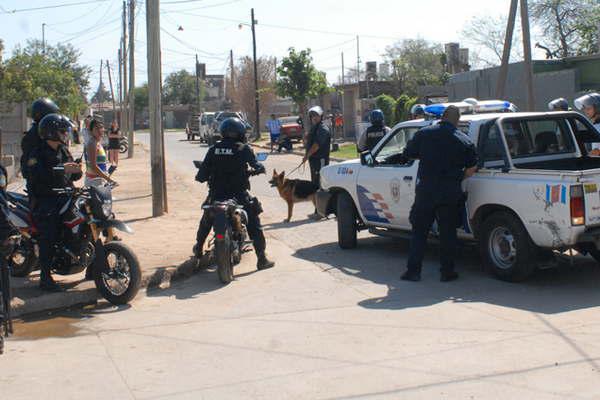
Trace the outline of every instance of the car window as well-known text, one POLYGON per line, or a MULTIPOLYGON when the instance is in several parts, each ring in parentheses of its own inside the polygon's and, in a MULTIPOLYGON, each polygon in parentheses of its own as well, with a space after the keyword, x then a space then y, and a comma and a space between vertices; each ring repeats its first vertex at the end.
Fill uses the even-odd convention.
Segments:
POLYGON ((408 127, 406 128, 401 128, 394 132, 382 147, 380 147, 376 155, 376 159, 378 162, 382 163, 390 156, 402 153, 407 143, 414 135, 420 128, 416 128, 408 127))
POLYGON ((511 157, 515 158, 575 152, 575 145, 571 134, 564 119, 541 119, 537 120, 503 121, 503 128, 507 144, 511 157))
POLYGON ((488 132, 481 145, 481 156, 484 161, 494 161, 503 160, 505 151, 504 146, 501 139, 500 132, 497 125, 495 124, 490 127, 488 132))

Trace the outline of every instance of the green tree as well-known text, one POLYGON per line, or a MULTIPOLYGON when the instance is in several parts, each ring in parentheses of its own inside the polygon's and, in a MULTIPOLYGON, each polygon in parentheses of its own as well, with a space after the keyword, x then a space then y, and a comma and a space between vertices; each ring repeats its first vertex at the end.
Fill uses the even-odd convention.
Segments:
POLYGON ((530 10, 533 21, 541 30, 543 34, 542 44, 550 49, 551 53, 563 58, 576 55, 589 54, 598 51, 598 25, 600 21, 600 4, 595 0, 532 0, 530 4, 530 10))
POLYGON ((395 101, 393 97, 386 94, 378 95, 375 100, 377 108, 381 109, 384 114, 385 118, 385 122, 390 126, 395 125, 396 121, 394 109, 395 107, 395 101))
POLYGON ((395 106, 395 113, 396 121, 400 122, 408 120, 410 117, 410 110, 413 105, 417 102, 417 97, 411 97, 405 94, 403 94, 396 99, 395 106))
MULTIPOLYGON (((194 105, 198 104, 196 93, 196 76, 183 69, 182 70, 170 73, 165 79, 163 90, 163 101, 168 104, 173 104, 194 105)), ((205 96, 204 86, 201 81, 200 90, 200 101, 201 103, 205 96)))
POLYGON ((324 73, 317 70, 313 64, 310 49, 302 50, 298 52, 293 47, 289 49, 289 55, 281 60, 281 64, 277 69, 278 78, 276 85, 278 94, 283 97, 290 97, 297 105, 301 115, 306 114, 306 104, 309 99, 318 97, 326 93, 330 90, 324 73))
POLYGON ((413 96, 417 96, 417 87, 425 85, 442 85, 448 80, 448 75, 445 71, 444 58, 444 52, 440 44, 432 44, 423 39, 407 39, 398 42, 386 49, 385 57, 392 66, 392 74, 391 78, 397 82, 401 92, 413 96))
POLYGON ((141 86, 139 86, 134 89, 134 109, 136 115, 140 115, 149 104, 149 98, 148 85, 149 84, 145 83, 141 86))
POLYGON ((72 116, 80 113, 86 106, 86 95, 89 84, 90 69, 79 64, 80 53, 70 45, 46 46, 46 53, 42 53, 41 41, 28 41, 26 48, 17 47, 12 56, 3 63, 2 89, 0 93, 0 98, 7 102, 31 102, 38 97, 48 97, 54 100, 65 113, 72 116))

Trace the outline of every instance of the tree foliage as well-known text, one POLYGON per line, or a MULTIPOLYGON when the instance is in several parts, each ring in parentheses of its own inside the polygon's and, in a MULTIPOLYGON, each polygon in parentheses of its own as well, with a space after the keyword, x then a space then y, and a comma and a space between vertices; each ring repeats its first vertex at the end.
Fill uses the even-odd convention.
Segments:
POLYGON ((41 40, 28 41, 24 48, 17 47, 12 56, 2 63, 1 87, 0 98, 7 102, 25 102, 29 103, 40 97, 48 97, 55 101, 66 114, 73 116, 83 111, 86 105, 86 95, 89 84, 90 68, 79 64, 80 52, 70 45, 46 45, 45 53, 43 52, 41 40))
POLYGON ((376 107, 382 110, 385 117, 385 121, 388 125, 392 126, 396 123, 395 112, 395 105, 396 101, 392 96, 385 94, 381 94, 375 98, 376 107))
MULTIPOLYGON (((471 64, 477 67, 485 68, 499 65, 502 59, 507 23, 507 16, 503 15, 480 15, 474 17, 466 23, 461 32, 461 37, 464 42, 471 46, 470 52, 471 64)), ((520 24, 517 19, 513 36, 511 55, 511 62, 523 59, 521 32, 518 28, 520 24)))
POLYGON ((93 103, 102 103, 108 101, 112 101, 112 96, 110 92, 108 91, 103 82, 100 82, 100 83, 96 92, 92 97, 90 100, 93 103))
POLYGON ((134 92, 134 109, 136 115, 139 115, 144 111, 147 106, 148 108, 149 100, 149 96, 148 85, 149 84, 145 83, 141 86, 135 87, 134 92))
POLYGON ((448 79, 448 75, 445 70, 444 61, 444 52, 441 45, 429 43, 428 41, 421 39, 405 39, 394 44, 386 49, 385 56, 387 60, 392 66, 392 79, 398 83, 400 91, 409 95, 416 95, 418 86, 429 85, 442 85, 446 83, 448 79))
MULTIPOLYGON (((255 100, 254 69, 253 59, 247 56, 240 59, 234 69, 235 81, 233 87, 235 88, 232 94, 232 99, 234 104, 246 113, 251 123, 256 125, 255 100)), ((260 105, 261 110, 268 112, 276 98, 276 60, 272 57, 261 57, 257 60, 259 97, 260 105)))
POLYGON ((317 70, 313 63, 310 49, 298 51, 292 47, 289 50, 288 56, 282 59, 281 64, 277 69, 278 78, 276 86, 278 94, 283 97, 290 97, 298 106, 301 113, 304 113, 308 99, 318 97, 326 93, 330 90, 324 73, 317 70))
POLYGON ((399 122, 408 120, 410 117, 410 110, 413 105, 417 103, 417 97, 411 97, 405 94, 399 96, 395 104, 395 113, 396 121, 399 122))
MULTIPOLYGON (((194 105, 198 104, 198 100, 196 92, 196 76, 184 69, 170 73, 165 79, 163 87, 163 101, 167 104, 173 105, 177 104, 184 105, 194 105)), ((205 92, 203 82, 200 82, 200 102, 205 98, 205 92)))
POLYGON ((598 25, 600 21, 600 4, 595 0, 532 0, 530 4, 530 11, 533 21, 541 30, 543 34, 542 44, 550 49, 553 54, 561 58, 577 55, 590 54, 598 51, 598 25))

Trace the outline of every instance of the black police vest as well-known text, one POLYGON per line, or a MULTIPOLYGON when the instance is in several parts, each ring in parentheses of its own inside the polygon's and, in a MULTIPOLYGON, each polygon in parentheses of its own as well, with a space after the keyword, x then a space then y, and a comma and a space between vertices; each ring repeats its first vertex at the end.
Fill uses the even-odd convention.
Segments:
POLYGON ((369 151, 374 149, 374 148, 379 142, 387 133, 384 126, 380 127, 370 126, 372 127, 367 128, 366 134, 367 136, 366 141, 366 145, 369 151))
MULTIPOLYGON (((216 197, 230 197, 243 192, 249 189, 249 179, 247 173, 247 162, 244 158, 242 152, 246 145, 243 143, 223 140, 215 144, 213 149, 214 153, 214 161, 211 173, 211 187, 216 197)), ((220 201, 225 199, 219 198, 220 201)))

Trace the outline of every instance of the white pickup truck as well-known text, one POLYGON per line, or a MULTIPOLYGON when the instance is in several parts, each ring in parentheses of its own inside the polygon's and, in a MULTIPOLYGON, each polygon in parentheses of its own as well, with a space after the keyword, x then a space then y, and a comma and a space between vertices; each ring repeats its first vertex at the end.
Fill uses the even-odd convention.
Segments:
MULTIPOLYGON (((493 113, 462 115, 459 128, 476 144, 480 158, 478 173, 463 182, 463 188, 468 196, 459 235, 461 239, 477 242, 485 265, 501 279, 515 281, 526 279, 542 261, 553 257, 555 251, 576 250, 600 260, 600 158, 587 156, 586 143, 600 142, 600 135, 586 118, 575 112, 529 113, 493 113)), ((410 237, 409 213, 414 200, 418 161, 402 164, 393 163, 394 155, 401 153, 408 140, 421 128, 437 123, 435 119, 400 122, 370 153, 362 153, 361 159, 328 166, 321 171, 322 190, 317 193, 317 209, 322 216, 337 214, 339 247, 352 248, 357 247, 357 231, 367 229, 376 235, 410 237)), ((435 225, 431 235, 437 235, 435 225)))

